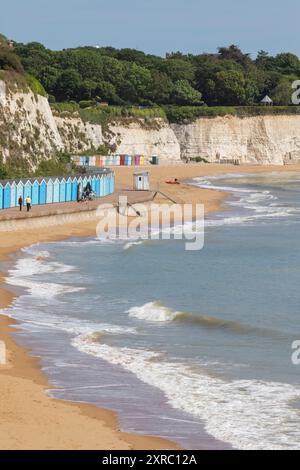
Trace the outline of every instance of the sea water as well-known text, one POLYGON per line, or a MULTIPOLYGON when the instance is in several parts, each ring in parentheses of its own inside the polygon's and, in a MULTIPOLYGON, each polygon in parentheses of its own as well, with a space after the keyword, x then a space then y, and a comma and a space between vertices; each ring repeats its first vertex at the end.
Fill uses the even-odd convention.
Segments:
POLYGON ((40 356, 44 370, 54 388, 49 391, 50 396, 95 404, 113 409, 119 413, 121 429, 170 438, 186 448, 294 449, 300 448, 300 367, 292 363, 292 343, 300 338, 300 174, 274 172, 270 174, 226 176, 194 179, 190 184, 231 192, 223 212, 207 217, 204 248, 199 251, 185 251, 185 241, 174 240, 146 241, 140 243, 117 240, 106 242, 95 239, 74 239, 26 248, 9 269, 8 283, 23 289, 13 306, 5 312, 21 322, 22 329, 16 337, 32 349, 34 354, 40 356))

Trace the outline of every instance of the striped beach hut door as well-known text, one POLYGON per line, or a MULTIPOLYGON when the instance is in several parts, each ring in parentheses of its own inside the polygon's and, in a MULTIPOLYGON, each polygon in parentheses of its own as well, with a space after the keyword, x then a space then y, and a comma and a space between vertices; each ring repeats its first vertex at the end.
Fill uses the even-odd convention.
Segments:
POLYGON ((10 207, 16 207, 16 196, 17 186, 15 181, 14 180, 11 184, 11 188, 10 197, 11 195, 10 207))
POLYGON ((46 204, 47 198, 47 185, 45 180, 43 179, 41 183, 40 182, 39 193, 39 204, 46 204))
POLYGON ((60 189, 59 187, 60 185, 59 180, 60 179, 56 178, 53 184, 53 201, 54 203, 58 203, 59 201, 59 193, 60 189))
POLYGON ((59 201, 61 202, 65 202, 66 200, 66 181, 64 177, 60 182, 59 195, 59 201))
POLYGON ((74 177, 73 181, 72 179, 72 183, 71 200, 73 201, 77 201, 77 197, 78 185, 77 177, 74 177))
POLYGON ((53 203, 53 186, 54 186, 52 178, 47 181, 47 185, 46 202, 47 204, 52 203, 53 203))
POLYGON ((39 182, 36 180, 35 180, 32 186, 32 205, 38 205, 39 203, 39 182))
POLYGON ((72 195, 72 184, 71 177, 69 177, 66 183, 66 202, 71 201, 72 195))
POLYGON ((10 202, 11 204, 11 186, 9 182, 7 182, 3 189, 3 208, 6 209, 10 208, 11 207, 10 202))
POLYGON ((3 209, 3 195, 4 189, 2 184, 0 182, 0 209, 3 209))

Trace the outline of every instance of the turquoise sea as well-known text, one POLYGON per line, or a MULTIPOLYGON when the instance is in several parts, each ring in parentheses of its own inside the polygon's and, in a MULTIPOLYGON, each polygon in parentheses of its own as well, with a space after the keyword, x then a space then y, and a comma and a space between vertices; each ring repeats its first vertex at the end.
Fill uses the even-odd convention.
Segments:
POLYGON ((204 248, 199 251, 185 251, 183 240, 145 240, 139 244, 127 240, 103 241, 91 238, 36 245, 25 249, 10 263, 8 283, 20 293, 13 307, 4 312, 21 322, 22 330, 15 335, 18 341, 32 348, 34 354, 41 357, 43 369, 56 389, 48 391, 51 396, 96 404, 118 411, 122 430, 165 436, 187 448, 296 449, 300 447, 300 366, 292 363, 292 343, 300 338, 300 174, 275 173, 252 175, 232 175, 195 179, 189 184, 229 191, 231 195, 223 211, 206 219, 204 248))

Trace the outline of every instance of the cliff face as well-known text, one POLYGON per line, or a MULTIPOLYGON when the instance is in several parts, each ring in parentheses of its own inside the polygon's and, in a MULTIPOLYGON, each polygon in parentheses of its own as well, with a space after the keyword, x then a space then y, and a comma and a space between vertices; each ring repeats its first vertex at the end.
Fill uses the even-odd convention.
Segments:
POLYGON ((59 151, 78 153, 92 148, 97 149, 104 143, 116 153, 129 154, 158 155, 162 161, 178 161, 182 158, 193 157, 201 157, 213 162, 219 157, 240 159, 241 163, 274 164, 292 163, 300 160, 300 115, 262 116, 243 118, 230 116, 211 118, 200 118, 189 124, 170 124, 159 118, 149 120, 126 118, 103 126, 83 121, 78 115, 53 113, 46 98, 24 91, 12 92, 8 90, 4 81, 0 80, 0 155, 5 161, 9 159, 13 162, 26 161, 33 169, 41 159, 49 158, 59 151))
POLYGON ((149 156, 154 155, 158 155, 161 160, 176 161, 180 161, 181 157, 180 152, 180 145, 172 128, 162 119, 155 118, 151 123, 146 123, 142 120, 138 120, 134 121, 130 120, 126 123, 126 121, 122 123, 114 123, 109 126, 109 140, 111 144, 115 144, 116 153, 123 154, 139 154, 149 156))
POLYGON ((243 118, 230 116, 211 118, 199 118, 193 123, 182 125, 175 124, 171 125, 180 144, 182 158, 199 156, 211 161, 215 161, 217 157, 236 158, 240 159, 241 163, 270 164, 281 164, 295 161, 300 159, 300 116, 294 115, 282 115, 280 116, 262 116, 243 118))
POLYGON ((9 157, 17 162, 21 159, 27 160, 29 165, 34 167, 40 159, 50 157, 55 152, 63 149, 63 143, 60 135, 50 107, 47 98, 28 92, 19 92, 13 93, 9 92, 4 81, 0 81, 0 152, 5 162, 9 157))

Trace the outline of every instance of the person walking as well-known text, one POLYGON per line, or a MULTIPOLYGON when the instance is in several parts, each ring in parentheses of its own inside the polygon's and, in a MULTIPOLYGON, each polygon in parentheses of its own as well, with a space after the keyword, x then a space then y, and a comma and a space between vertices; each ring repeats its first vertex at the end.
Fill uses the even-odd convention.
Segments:
POLYGON ((18 206, 19 204, 20 211, 22 211, 23 203, 23 199, 21 195, 18 200, 18 206))
POLYGON ((31 208, 31 200, 30 196, 27 196, 26 199, 27 212, 29 212, 31 208))

